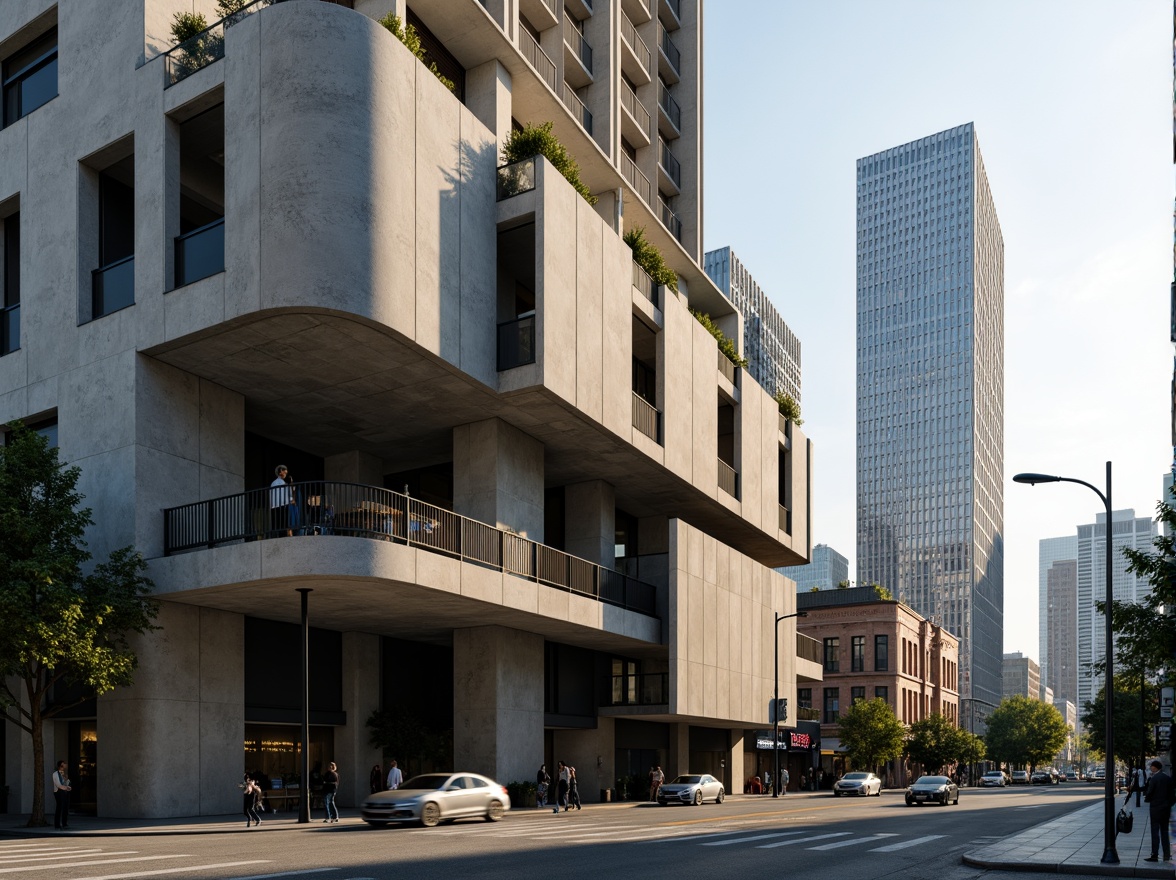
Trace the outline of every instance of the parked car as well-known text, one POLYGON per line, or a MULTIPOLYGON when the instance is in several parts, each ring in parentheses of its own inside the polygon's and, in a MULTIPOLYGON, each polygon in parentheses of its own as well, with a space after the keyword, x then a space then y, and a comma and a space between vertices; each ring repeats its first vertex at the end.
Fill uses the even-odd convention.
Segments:
POLYGON ((672 782, 663 784, 658 791, 657 802, 664 806, 674 803, 700 805, 706 800, 713 799, 716 804, 721 804, 725 797, 724 786, 714 777, 707 774, 691 774, 677 776, 672 782))
POLYGON ((411 778, 398 789, 371 794, 364 800, 361 814, 364 821, 373 826, 379 826, 395 822, 417 822, 426 827, 432 827, 443 821, 448 822, 460 818, 479 817, 489 821, 499 821, 511 805, 506 788, 486 777, 474 773, 460 772, 421 775, 411 778))
POLYGON ((852 772, 846 774, 833 785, 833 793, 835 797, 844 794, 852 794, 862 796, 880 796, 882 780, 873 773, 865 772, 852 772))
POLYGON ((984 773, 980 780, 980 786, 994 786, 1003 787, 1008 783, 1005 774, 1000 770, 992 770, 984 773))
POLYGON ((1013 770, 1011 777, 1011 784, 1015 785, 1020 784, 1028 785, 1030 782, 1030 773, 1026 770, 1013 770))
POLYGON ((905 800, 907 807, 927 802, 937 802, 945 806, 950 803, 959 804, 959 787, 946 776, 922 776, 908 787, 905 794, 905 800))
POLYGON ((1058 784, 1059 777, 1056 771, 1052 768, 1045 768, 1034 771, 1030 778, 1030 783, 1036 785, 1045 785, 1058 784))

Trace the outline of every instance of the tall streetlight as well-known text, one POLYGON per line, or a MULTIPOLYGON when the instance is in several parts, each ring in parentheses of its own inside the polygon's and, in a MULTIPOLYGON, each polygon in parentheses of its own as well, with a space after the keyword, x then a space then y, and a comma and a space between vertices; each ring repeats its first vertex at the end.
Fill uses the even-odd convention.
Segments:
POLYGON ((787 615, 775 614, 774 645, 774 671, 775 679, 774 686, 773 719, 774 723, 773 732, 774 772, 772 798, 778 798, 781 785, 779 749, 779 731, 780 711, 779 688, 779 659, 778 626, 781 621, 792 618, 808 616, 806 611, 798 611, 787 615))
POLYGON ((1050 482, 1070 482, 1085 486, 1095 492, 1103 502, 1106 511, 1105 634, 1105 761, 1106 771, 1104 802, 1104 852, 1100 861, 1105 864, 1116 864, 1120 862, 1115 844, 1114 798, 1115 794, 1115 771, 1113 732, 1113 638, 1112 615, 1113 591, 1112 568, 1113 543, 1112 478, 1112 465, 1109 460, 1106 464, 1106 490, 1105 494, 1092 484, 1078 479, 1034 473, 1021 473, 1013 477, 1014 482, 1033 485, 1050 482))

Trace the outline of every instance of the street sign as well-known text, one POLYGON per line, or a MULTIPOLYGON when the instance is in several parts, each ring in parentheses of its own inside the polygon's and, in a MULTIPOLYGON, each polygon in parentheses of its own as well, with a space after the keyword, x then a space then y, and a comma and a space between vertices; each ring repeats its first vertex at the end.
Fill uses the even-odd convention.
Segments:
POLYGON ((1171 745, 1171 724, 1161 723, 1154 726, 1155 733, 1156 747, 1157 751, 1165 751, 1169 749, 1171 745))
POLYGON ((787 698, 782 698, 778 700, 778 707, 775 701, 769 701, 769 715, 768 719, 769 723, 783 723, 787 721, 788 717, 788 702, 787 698))
POLYGON ((1176 688, 1170 687, 1163 687, 1161 690, 1160 715, 1160 719, 1173 719, 1174 702, 1176 702, 1176 688))

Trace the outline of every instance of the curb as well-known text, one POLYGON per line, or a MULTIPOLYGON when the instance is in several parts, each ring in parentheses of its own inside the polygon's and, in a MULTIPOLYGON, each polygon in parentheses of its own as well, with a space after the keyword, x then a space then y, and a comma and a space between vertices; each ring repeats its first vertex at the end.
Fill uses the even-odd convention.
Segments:
POLYGON ((1068 862, 1058 863, 1013 862, 983 859, 969 852, 960 857, 963 864, 984 869, 1012 872, 1048 873, 1070 875, 1151 878, 1158 880, 1171 880, 1176 874, 1171 867, 1163 868, 1126 865, 1078 864, 1068 862))

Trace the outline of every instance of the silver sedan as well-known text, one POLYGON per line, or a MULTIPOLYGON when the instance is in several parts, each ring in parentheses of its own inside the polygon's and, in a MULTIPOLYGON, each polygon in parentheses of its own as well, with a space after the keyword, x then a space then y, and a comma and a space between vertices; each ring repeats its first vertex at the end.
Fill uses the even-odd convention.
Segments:
POLYGON ((666 805, 673 803, 701 805, 704 800, 713 800, 717 804, 721 804, 725 796, 724 786, 714 777, 707 774, 698 774, 694 775, 680 775, 671 782, 663 784, 658 791, 657 800, 659 804, 666 805))
POLYGON ((867 772, 852 772, 845 775, 834 784, 833 793, 835 797, 844 794, 850 794, 862 796, 880 796, 882 780, 873 773, 867 772))
POLYGON ((368 824, 379 826, 395 822, 417 822, 426 827, 432 827, 442 822, 451 822, 459 818, 478 817, 490 821, 499 821, 510 807, 510 800, 506 788, 486 777, 472 773, 461 772, 449 774, 427 774, 413 777, 396 790, 371 794, 363 802, 362 817, 368 824))

